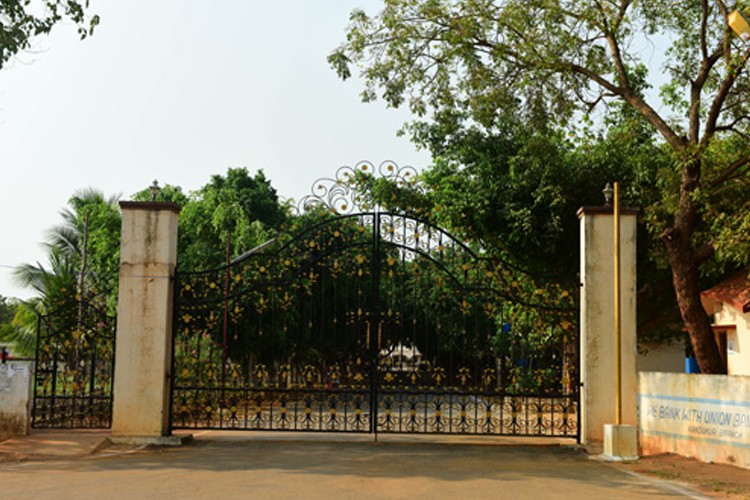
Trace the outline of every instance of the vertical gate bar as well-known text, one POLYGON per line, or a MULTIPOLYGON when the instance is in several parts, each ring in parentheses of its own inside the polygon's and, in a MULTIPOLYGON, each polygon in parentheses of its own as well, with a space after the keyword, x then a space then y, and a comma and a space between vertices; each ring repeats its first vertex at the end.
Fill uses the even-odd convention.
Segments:
MULTIPOLYGON (((79 405, 78 389, 77 386, 79 374, 78 370, 80 366, 81 354, 80 345, 75 345, 74 350, 74 357, 72 367, 68 367, 69 370, 73 368, 72 372, 73 382, 70 386, 69 400, 70 404, 70 418, 65 427, 73 428, 76 427, 76 417, 77 413, 76 410, 79 405)), ((77 323, 75 331, 80 334, 79 326, 77 323)), ((76 339, 76 344, 79 342, 76 339)), ((81 425, 82 421, 78 424, 81 425)))
MULTIPOLYGON (((398 267, 394 273, 394 279, 397 284, 397 290, 399 294, 397 302, 399 306, 399 310, 395 311, 394 320, 396 323, 398 334, 398 346, 400 350, 399 357, 399 374, 398 385, 403 395, 399 404, 399 431, 402 431, 402 427, 404 420, 404 414, 405 406, 411 404, 411 392, 406 390, 406 380, 404 376, 411 367, 404 367, 404 349, 407 314, 405 304, 407 303, 404 282, 406 262, 406 252, 401 249, 398 267)), ((414 359, 414 350, 412 350, 412 366, 414 359)), ((413 345, 416 346, 413 339, 411 339, 413 345)), ((407 414, 410 415, 410 408, 407 414)))
POLYGON ((244 406, 244 413, 243 426, 246 431, 249 427, 249 397, 248 384, 244 382, 242 390, 244 406))
POLYGON ((39 394, 38 394, 40 374, 40 364, 41 328, 41 315, 37 315, 36 343, 35 350, 35 371, 33 395, 32 408, 32 417, 31 424, 33 428, 37 422, 38 407, 37 406, 39 394))
MULTIPOLYGON (((332 311, 330 328, 333 334, 332 343, 337 358, 337 363, 342 363, 339 367, 339 378, 338 389, 344 389, 344 385, 342 382, 342 377, 344 373, 345 365, 345 355, 346 349, 342 352, 339 345, 338 326, 338 282, 340 275, 341 269, 337 267, 336 274, 331 276, 332 288, 332 311)), ((334 256, 334 262, 336 262, 341 251, 339 241, 335 241, 334 246, 336 250, 333 254, 334 256)), ((343 224, 339 230, 342 235, 344 230, 343 224)))
MULTIPOLYGON (((366 321, 370 322, 374 321, 380 322, 379 296, 380 290, 380 223, 381 213, 376 210, 373 214, 371 273, 372 286, 371 287, 371 309, 370 314, 366 321)), ((377 440, 378 412, 378 364, 375 335, 371 335, 369 344, 367 347, 369 356, 370 368, 370 396, 371 418, 370 432, 374 434, 377 440)))
MULTIPOLYGON (((575 403, 576 435, 575 435, 577 444, 581 444, 581 394, 582 390, 581 375, 580 339, 581 335, 580 328, 581 324, 580 313, 577 317, 574 342, 575 350, 575 368, 574 393, 575 403)), ((576 302, 577 308, 580 312, 581 296, 581 292, 583 284, 580 280, 580 274, 578 274, 578 284, 576 292, 576 302)), ((571 400, 570 395, 567 402, 569 408, 571 400)))
POLYGON ((324 425, 324 412, 323 414, 325 403, 323 395, 319 390, 314 392, 318 401, 318 430, 323 431, 325 430, 324 425))
POLYGON ((553 395, 549 397, 549 401, 550 413, 551 413, 550 418, 550 435, 554 436, 556 435, 555 430, 555 421, 556 423, 555 410, 556 408, 555 399, 559 399, 553 395))
MULTIPOLYGON (((482 365, 486 354, 489 349, 489 343, 481 345, 482 351, 479 350, 480 345, 477 345, 479 340, 477 336, 485 332, 480 323, 479 319, 482 310, 475 307, 472 307, 474 323, 472 339, 475 353, 473 374, 471 374, 472 392, 474 392, 473 414, 473 432, 478 434, 478 415, 477 410, 479 398, 479 394, 482 389, 482 379, 481 381, 482 365)), ((480 282, 479 278, 475 276, 478 286, 480 282)), ((470 396, 467 404, 471 404, 471 396, 470 396)), ((474 288, 473 282, 471 287, 474 288)))
POLYGON ((505 418, 504 420, 505 412, 505 405, 507 397, 505 387, 501 386, 502 391, 499 397, 499 413, 498 432, 503 435, 506 434, 505 427, 505 418))
MULTIPOLYGON (((300 367, 294 365, 299 364, 296 358, 297 353, 300 346, 302 303, 303 294, 301 285, 299 282, 293 291, 296 295, 295 303, 296 307, 292 309, 296 317, 292 317, 296 320, 296 327, 293 328, 294 333, 293 352, 289 359, 291 381, 293 386, 298 386, 302 388, 304 383, 304 378, 300 378, 300 367)), ((288 327, 288 323, 285 319, 285 323, 288 327)), ((311 409, 310 417, 312 418, 312 411, 311 409)), ((299 279, 298 275, 295 279, 299 279)), ((299 269, 296 270, 299 274, 299 269)))
POLYGON ((178 270, 175 270, 172 284, 173 290, 173 313, 171 347, 171 351, 170 370, 168 375, 169 379, 169 383, 168 418, 168 432, 171 436, 174 428, 174 406, 176 370, 176 361, 175 350, 177 334, 179 325, 180 311, 180 279, 178 270))
MULTIPOLYGON (((196 357, 197 361, 196 366, 196 371, 195 375, 196 379, 196 383, 194 386, 194 397, 193 402, 197 407, 197 404, 200 399, 200 388, 199 384, 200 378, 202 374, 203 364, 202 351, 201 346, 202 348, 202 335, 196 335, 196 357)), ((198 419, 203 417, 197 417, 195 423, 197 428, 199 424, 198 419)), ((198 415, 201 415, 205 412, 202 412, 198 415)), ((209 360, 210 358, 210 350, 209 352, 209 360)))
MULTIPOLYGON (((226 406, 225 396, 226 376, 226 370, 228 346, 228 324, 229 302, 229 286, 230 276, 231 254, 231 233, 228 232, 226 239, 226 263, 224 281, 224 302, 222 335, 223 333, 222 356, 221 379, 221 398, 218 405, 220 409, 226 406)), ((222 422, 221 412, 219 412, 220 420, 220 427, 222 422)))
MULTIPOLYGON (((89 405, 88 412, 90 413, 94 413, 94 407, 95 409, 94 400, 95 385, 96 367, 96 358, 97 360, 96 351, 97 343, 92 341, 91 346, 91 361, 89 373, 89 386, 88 401, 89 399, 88 407, 89 405)), ((96 335, 95 338, 100 336, 96 335)))
POLYGON ((54 350, 53 362, 52 383, 50 405, 50 412, 49 414, 51 422, 50 423, 54 422, 55 414, 56 393, 57 389, 57 382, 58 352, 58 347, 56 346, 54 350))
POLYGON ((531 435, 530 428, 529 403, 531 396, 524 396, 523 401, 524 401, 525 419, 525 432, 527 435, 531 435))
POLYGON ((108 411, 107 427, 110 428, 112 423, 113 401, 114 381, 114 369, 116 361, 115 353, 116 341, 115 327, 111 322, 116 322, 116 319, 105 316, 107 331, 109 336, 108 339, 111 356, 111 360, 109 364, 109 371, 107 381, 109 384, 109 392, 107 397, 106 382, 104 386, 104 395, 107 399, 108 411))

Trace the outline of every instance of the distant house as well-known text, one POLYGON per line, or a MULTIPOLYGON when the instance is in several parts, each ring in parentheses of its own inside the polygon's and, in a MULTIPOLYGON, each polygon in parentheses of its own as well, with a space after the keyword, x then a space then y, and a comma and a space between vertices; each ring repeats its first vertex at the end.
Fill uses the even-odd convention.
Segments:
POLYGON ((727 367, 727 373, 731 375, 750 375, 750 284, 748 280, 748 271, 745 270, 734 275, 710 289, 702 292, 701 297, 704 308, 708 314, 713 316, 713 328, 716 339, 727 367))

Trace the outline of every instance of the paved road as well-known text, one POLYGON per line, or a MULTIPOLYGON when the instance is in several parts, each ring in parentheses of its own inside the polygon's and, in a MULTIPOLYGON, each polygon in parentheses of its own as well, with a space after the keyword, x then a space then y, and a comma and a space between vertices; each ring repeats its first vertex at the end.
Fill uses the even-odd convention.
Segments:
POLYGON ((491 498, 496 499, 644 499, 685 498, 686 492, 670 488, 669 484, 631 475, 606 464, 592 460, 581 452, 569 447, 497 446, 394 441, 376 443, 363 441, 281 440, 274 438, 252 439, 246 435, 209 434, 201 435, 191 444, 183 447, 132 451, 114 447, 96 455, 0 463, 0 499, 169 499, 173 498, 344 499, 421 498, 458 500, 491 498))

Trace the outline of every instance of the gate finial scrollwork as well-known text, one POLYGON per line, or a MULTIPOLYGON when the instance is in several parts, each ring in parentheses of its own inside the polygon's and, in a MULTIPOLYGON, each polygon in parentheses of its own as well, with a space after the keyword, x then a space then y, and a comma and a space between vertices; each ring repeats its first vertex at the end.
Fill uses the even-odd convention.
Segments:
POLYGON ((384 179, 393 183, 398 187, 413 187, 417 185, 418 172, 413 166, 400 166, 392 161, 384 161, 377 167, 369 161, 362 161, 353 166, 343 166, 339 168, 333 178, 321 178, 314 183, 311 188, 311 193, 300 199, 296 208, 299 215, 317 208, 327 209, 339 215, 344 215, 359 212, 375 211, 379 208, 371 193, 365 191, 360 181, 365 176, 369 176, 375 179, 384 179))

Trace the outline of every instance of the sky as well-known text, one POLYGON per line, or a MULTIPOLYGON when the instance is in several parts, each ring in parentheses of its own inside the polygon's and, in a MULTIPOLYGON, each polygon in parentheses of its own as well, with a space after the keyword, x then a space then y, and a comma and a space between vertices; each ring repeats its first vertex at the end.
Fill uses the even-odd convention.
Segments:
POLYGON ((45 253, 41 245, 46 231, 61 221, 58 213, 76 191, 89 187, 127 199, 156 179, 162 184, 180 185, 187 192, 200 188, 215 174, 224 174, 229 167, 247 167, 251 173, 262 168, 281 197, 298 199, 308 193, 316 179, 332 175, 341 166, 368 160, 378 164, 386 160, 422 169, 430 163, 429 155, 395 133, 410 117, 406 111, 387 109, 383 103, 360 103, 361 82, 354 79, 342 82, 329 67, 325 57, 344 40, 349 13, 356 7, 375 14, 383 3, 379 0, 285 0, 281 2, 230 0, 209 4, 195 0, 138 0, 111 2, 92 0, 90 9, 102 18, 92 38, 80 42, 71 23, 56 27, 50 36, 34 39, 34 45, 0 72, 0 295, 27 298, 32 293, 13 284, 12 268, 21 263, 44 262, 45 253))

